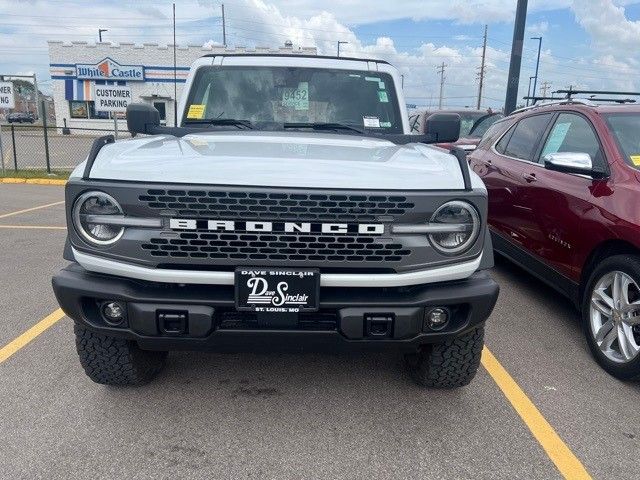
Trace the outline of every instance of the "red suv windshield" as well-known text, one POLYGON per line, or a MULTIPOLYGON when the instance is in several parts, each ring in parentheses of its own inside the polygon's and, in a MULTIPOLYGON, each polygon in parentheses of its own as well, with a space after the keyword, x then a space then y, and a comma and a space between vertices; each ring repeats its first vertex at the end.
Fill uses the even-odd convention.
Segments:
POLYGON ((606 115, 607 121, 616 139, 628 162, 636 168, 640 168, 640 113, 616 113, 606 115))

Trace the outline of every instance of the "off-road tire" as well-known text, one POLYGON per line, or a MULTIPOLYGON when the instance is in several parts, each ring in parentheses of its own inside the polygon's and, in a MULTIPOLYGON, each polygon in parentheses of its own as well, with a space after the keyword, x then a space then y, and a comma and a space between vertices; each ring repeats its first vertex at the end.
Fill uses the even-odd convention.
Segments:
POLYGON ((592 272, 586 285, 582 299, 581 312, 582 328, 589 348, 594 358, 603 369, 613 376, 624 381, 636 381, 640 380, 640 355, 628 363, 616 363, 609 359, 602 353, 597 345, 592 332, 590 324, 590 306, 592 291, 597 281, 607 273, 613 271, 621 271, 629 275, 640 285, 640 255, 624 254, 609 257, 600 262, 592 272))
POLYGON ((458 337, 446 341, 442 343, 425 346, 423 350, 415 354, 409 354, 405 356, 406 367, 411 377, 420 386, 435 388, 457 388, 469 384, 475 376, 480 363, 484 341, 484 327, 482 326, 458 337))
POLYGON ((133 386, 145 384, 160 372, 164 365, 167 352, 149 351, 141 350, 135 342, 90 331, 79 324, 75 324, 74 331, 76 338, 76 346, 81 364, 89 378, 93 381, 100 384, 118 386, 133 386))

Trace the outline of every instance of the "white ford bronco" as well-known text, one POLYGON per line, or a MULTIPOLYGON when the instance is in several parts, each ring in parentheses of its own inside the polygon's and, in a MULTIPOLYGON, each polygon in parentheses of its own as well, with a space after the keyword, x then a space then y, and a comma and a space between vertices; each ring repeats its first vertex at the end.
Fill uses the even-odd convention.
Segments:
POLYGON ((179 107, 178 127, 161 126, 158 111, 146 104, 131 104, 127 111, 128 129, 139 137, 115 142, 112 136, 97 138, 86 161, 74 171, 66 187, 68 238, 63 256, 72 263, 53 277, 53 289, 62 308, 75 324, 76 344, 82 366, 93 381, 111 385, 134 385, 148 381, 160 371, 170 350, 252 351, 277 349, 281 351, 396 349, 404 353, 409 374, 422 386, 457 387, 469 383, 479 367, 485 323, 496 302, 499 288, 486 271, 493 266, 492 248, 486 227, 487 193, 480 179, 468 169, 463 153, 442 150, 427 143, 456 141, 459 129, 459 115, 441 114, 429 117, 425 135, 411 135, 398 71, 384 61, 297 55, 251 54, 217 54, 203 57, 193 64, 179 107))

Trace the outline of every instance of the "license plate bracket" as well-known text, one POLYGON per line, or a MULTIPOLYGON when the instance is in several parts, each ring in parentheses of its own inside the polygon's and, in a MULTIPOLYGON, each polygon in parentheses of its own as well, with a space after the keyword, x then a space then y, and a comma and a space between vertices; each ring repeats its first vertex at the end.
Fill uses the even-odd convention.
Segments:
POLYGON ((298 268, 238 267, 235 271, 235 302, 237 311, 249 311, 261 313, 287 313, 314 312, 319 310, 320 280, 320 273, 318 269, 298 268))

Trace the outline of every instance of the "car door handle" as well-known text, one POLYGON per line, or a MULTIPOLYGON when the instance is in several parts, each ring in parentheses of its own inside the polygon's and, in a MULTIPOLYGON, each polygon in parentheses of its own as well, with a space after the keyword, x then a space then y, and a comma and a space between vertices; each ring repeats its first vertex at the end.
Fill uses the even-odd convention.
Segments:
POLYGON ((486 166, 490 166, 492 165, 492 161, 490 160, 483 160, 485 159, 481 160, 481 163, 485 165, 486 166))
POLYGON ((522 175, 524 179, 528 182, 535 182, 537 179, 535 174, 531 173, 526 173, 522 175))

